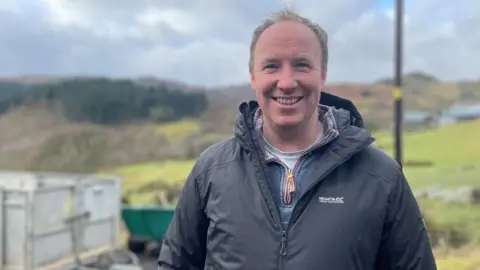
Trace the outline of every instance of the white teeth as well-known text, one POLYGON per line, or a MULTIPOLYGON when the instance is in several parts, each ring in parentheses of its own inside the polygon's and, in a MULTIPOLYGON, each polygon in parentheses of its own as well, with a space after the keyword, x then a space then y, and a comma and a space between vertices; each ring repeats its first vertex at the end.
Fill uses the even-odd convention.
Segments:
POLYGON ((281 104, 287 105, 291 105, 296 103, 301 99, 299 98, 276 98, 276 101, 280 103, 281 104))

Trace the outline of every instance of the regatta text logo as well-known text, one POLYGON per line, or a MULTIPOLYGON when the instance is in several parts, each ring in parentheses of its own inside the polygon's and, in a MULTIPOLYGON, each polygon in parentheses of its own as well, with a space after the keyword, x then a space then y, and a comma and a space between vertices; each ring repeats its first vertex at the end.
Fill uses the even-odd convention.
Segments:
POLYGON ((344 197, 319 197, 319 201, 320 203, 337 204, 344 204, 344 197))

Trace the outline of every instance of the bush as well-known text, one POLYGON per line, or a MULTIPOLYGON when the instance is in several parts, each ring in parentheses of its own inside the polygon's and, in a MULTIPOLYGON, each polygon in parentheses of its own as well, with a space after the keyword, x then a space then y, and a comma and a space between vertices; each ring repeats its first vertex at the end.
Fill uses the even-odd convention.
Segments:
POLYGON ((480 205, 467 205, 451 204, 441 201, 429 199, 421 199, 419 202, 424 220, 433 246, 437 246, 444 244, 451 248, 456 249, 469 244, 480 244, 480 205))

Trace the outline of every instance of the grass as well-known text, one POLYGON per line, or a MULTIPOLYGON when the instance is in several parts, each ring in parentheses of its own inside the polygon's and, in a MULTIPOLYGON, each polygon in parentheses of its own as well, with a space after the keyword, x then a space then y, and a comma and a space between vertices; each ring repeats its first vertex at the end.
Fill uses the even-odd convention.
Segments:
MULTIPOLYGON (((450 188, 465 185, 479 185, 478 179, 480 179, 480 141, 479 137, 480 131, 480 121, 471 121, 421 132, 407 133, 404 138, 404 161, 431 162, 433 166, 429 167, 404 167, 405 174, 410 184, 414 190, 424 189, 429 187, 436 186, 450 188)), ((392 135, 384 132, 374 135, 377 139, 376 144, 381 147, 391 156, 393 156, 393 140, 392 135)))
POLYGON ((411 168, 407 167, 404 169, 406 178, 407 178, 412 189, 416 191, 423 190, 433 187, 446 188, 455 188, 461 186, 476 186, 480 185, 479 178, 480 180, 480 165, 469 167, 446 167, 442 168, 437 167, 423 168, 411 168))
POLYGON ((195 161, 191 160, 189 161, 167 161, 156 163, 148 163, 132 165, 119 168, 117 171, 124 179, 124 188, 127 190, 134 187, 157 179, 161 179, 171 184, 179 183, 183 183, 183 182, 193 166, 195 161))
POLYGON ((183 141, 190 135, 200 131, 201 128, 197 120, 192 119, 185 119, 180 121, 169 123, 164 124, 160 124, 157 129, 159 135, 164 136, 167 141, 171 143, 179 143, 183 141))
POLYGON ((188 160, 184 161, 167 161, 155 163, 148 163, 131 165, 112 169, 104 172, 117 175, 122 178, 122 193, 129 199, 132 204, 153 204, 155 201, 155 192, 162 190, 172 190, 176 193, 180 189, 194 164, 196 160, 188 160))
MULTIPOLYGON (((407 133, 404 138, 404 156, 405 160, 427 161, 432 161, 436 167, 452 167, 469 164, 473 164, 476 161, 480 160, 480 145, 479 141, 480 127, 480 121, 470 121, 435 129, 429 130, 421 132, 407 133)), ((386 152, 393 156, 393 139, 391 134, 383 132, 376 135, 377 141, 377 145, 381 146, 386 152)))
POLYGON ((453 251, 448 251, 444 249, 439 249, 435 250, 435 256, 438 270, 480 270, 480 248, 476 247, 468 247, 453 251))
POLYGON ((480 245, 480 205, 476 205, 454 204, 436 200, 421 199, 419 203, 426 221, 427 227, 432 237, 436 238, 431 241, 441 240, 437 237, 442 237, 445 244, 451 247, 459 247, 467 244, 480 245))

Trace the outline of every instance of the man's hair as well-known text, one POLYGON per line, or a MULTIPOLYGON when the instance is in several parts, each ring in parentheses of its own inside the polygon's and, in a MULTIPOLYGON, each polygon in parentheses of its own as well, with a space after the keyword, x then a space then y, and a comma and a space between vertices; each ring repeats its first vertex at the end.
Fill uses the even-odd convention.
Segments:
POLYGON ((322 52, 322 68, 326 70, 328 63, 328 36, 326 32, 320 25, 315 23, 309 19, 302 16, 292 10, 293 9, 285 8, 272 14, 268 17, 254 30, 252 39, 250 47, 250 51, 249 68, 253 70, 254 54, 255 48, 259 37, 266 29, 275 24, 280 22, 289 21, 293 21, 301 23, 307 27, 314 32, 321 46, 322 52))

